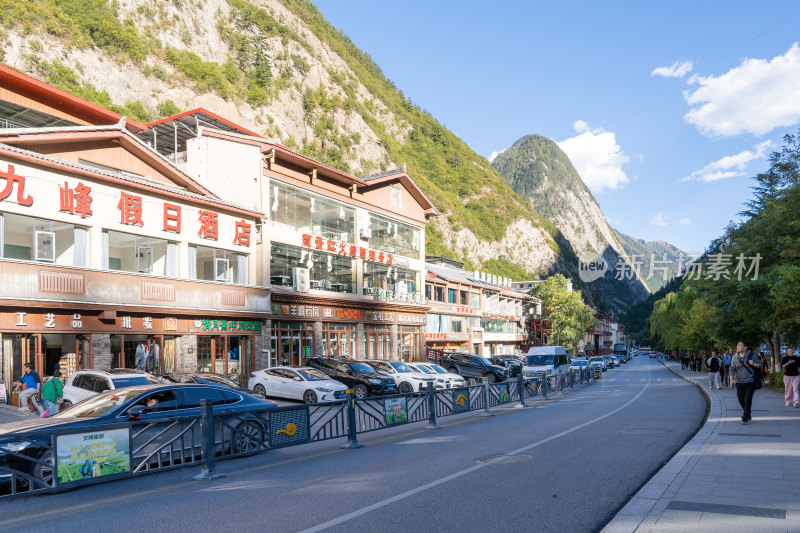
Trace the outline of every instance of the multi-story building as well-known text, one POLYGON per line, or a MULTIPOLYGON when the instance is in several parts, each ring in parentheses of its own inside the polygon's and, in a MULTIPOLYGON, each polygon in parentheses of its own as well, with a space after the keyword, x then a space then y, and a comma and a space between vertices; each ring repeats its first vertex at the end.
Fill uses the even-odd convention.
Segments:
POLYGON ((427 316, 426 337, 426 347, 431 348, 474 353, 489 356, 518 353, 527 337, 525 329, 525 310, 529 305, 530 297, 511 289, 510 280, 490 278, 483 274, 464 270, 462 263, 443 258, 429 258, 426 266, 425 295, 431 308, 427 316))
POLYGON ((271 339, 258 360, 259 365, 302 364, 310 357, 321 355, 416 360, 423 356, 426 306, 422 288, 424 269, 424 228, 427 218, 439 212, 403 168, 359 178, 313 160, 263 138, 200 108, 147 125, 139 137, 168 159, 174 161, 198 182, 219 184, 229 199, 266 214, 267 220, 254 231, 263 248, 258 262, 260 282, 272 288, 271 316, 264 326, 271 339))
POLYGON ((146 127, 5 67, 0 67, 0 324, 3 383, 7 386, 22 374, 22 363, 31 362, 42 374, 49 374, 57 364, 67 373, 84 368, 138 367, 157 373, 197 369, 220 372, 244 381, 269 337, 263 326, 271 314, 270 291, 259 274, 260 232, 265 216, 250 202, 231 201, 222 182, 194 179, 137 137, 146 127))

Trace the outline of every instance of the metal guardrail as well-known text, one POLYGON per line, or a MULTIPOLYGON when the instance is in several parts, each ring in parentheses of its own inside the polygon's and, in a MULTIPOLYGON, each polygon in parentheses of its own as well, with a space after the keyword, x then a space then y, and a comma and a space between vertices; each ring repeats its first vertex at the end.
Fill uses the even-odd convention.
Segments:
POLYGON ((345 437, 347 441, 343 448, 361 448, 357 435, 406 424, 427 421, 426 428, 438 429, 437 419, 472 411, 480 411, 490 417, 492 408, 516 403, 518 407, 526 407, 525 400, 540 396, 546 399, 549 393, 591 381, 594 377, 589 368, 553 379, 543 377, 525 378, 521 375, 506 382, 489 383, 486 379, 479 385, 437 390, 431 385, 425 392, 356 399, 353 390, 348 390, 346 400, 332 403, 278 407, 259 411, 234 406, 214 412, 212 405, 203 402, 200 415, 156 418, 143 421, 130 421, 87 427, 83 434, 74 428, 42 431, 43 438, 32 438, 28 432, 13 436, 0 452, 0 498, 64 490, 79 486, 193 465, 202 465, 203 471, 196 479, 211 479, 222 475, 215 472, 216 460, 256 454, 263 451, 345 437), (99 448, 91 445, 102 443, 99 448), (83 466, 75 468, 83 460, 83 466))

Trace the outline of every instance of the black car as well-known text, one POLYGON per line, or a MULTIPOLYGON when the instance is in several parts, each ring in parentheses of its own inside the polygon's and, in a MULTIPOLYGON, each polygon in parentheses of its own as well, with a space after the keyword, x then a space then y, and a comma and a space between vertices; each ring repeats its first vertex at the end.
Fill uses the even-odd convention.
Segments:
POLYGON ((309 360, 308 365, 317 369, 328 375, 332 379, 340 382, 353 390, 356 398, 361 399, 370 396, 398 393, 394 379, 377 372, 368 364, 353 360, 317 357, 309 360))
POLYGON ((228 387, 245 393, 252 394, 249 390, 241 387, 234 381, 223 375, 214 373, 194 372, 189 372, 185 373, 172 373, 163 375, 162 380, 167 383, 188 383, 218 385, 228 387))
POLYGON ((501 355, 488 358, 488 361, 494 365, 504 367, 509 371, 508 378, 516 378, 522 371, 523 364, 516 356, 510 355, 501 355))
MULTIPOLYGON (((138 465, 140 470, 158 468, 163 457, 198 459, 201 453, 202 432, 201 425, 191 416, 200 416, 200 400, 212 401, 214 411, 223 423, 218 425, 216 440, 219 451, 226 442, 229 448, 226 453, 242 453, 255 451, 257 442, 265 443, 268 432, 263 414, 276 404, 222 386, 190 384, 170 384, 166 385, 139 385, 102 392, 48 418, 39 418, 0 425, 0 494, 11 492, 12 471, 21 472, 40 479, 46 488, 54 485, 54 452, 49 448, 52 431, 67 434, 91 433, 97 427, 109 432, 109 424, 119 424, 122 429, 127 428, 123 423, 130 422, 131 456, 130 469, 138 465), (26 460, 27 456, 41 462, 26 460)), ((30 486, 29 479, 16 475, 16 491, 27 491, 30 486)), ((44 488, 38 482, 34 489, 44 488)))
POLYGON ((487 359, 473 354, 454 352, 444 352, 436 363, 442 366, 450 372, 462 375, 462 377, 480 379, 486 376, 490 383, 504 381, 509 378, 509 372, 505 367, 491 364, 487 359))

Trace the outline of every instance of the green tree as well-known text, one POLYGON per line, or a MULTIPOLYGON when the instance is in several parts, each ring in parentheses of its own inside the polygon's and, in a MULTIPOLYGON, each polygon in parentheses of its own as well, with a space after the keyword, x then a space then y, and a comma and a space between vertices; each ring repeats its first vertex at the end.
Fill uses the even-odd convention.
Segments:
POLYGON ((574 350, 586 331, 593 322, 594 314, 591 308, 584 303, 581 291, 570 290, 570 282, 566 277, 560 274, 554 274, 538 285, 535 295, 543 301, 543 316, 551 322, 551 342, 553 339, 568 349, 574 350))

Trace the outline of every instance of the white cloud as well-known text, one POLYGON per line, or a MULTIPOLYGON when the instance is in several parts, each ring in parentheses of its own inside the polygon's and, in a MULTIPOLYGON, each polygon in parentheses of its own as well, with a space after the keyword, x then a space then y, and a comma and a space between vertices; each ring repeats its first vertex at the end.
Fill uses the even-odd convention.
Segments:
POLYGON ((504 150, 498 151, 493 151, 488 158, 488 160, 490 163, 500 154, 501 154, 506 151, 505 148, 504 150))
POLYGON ((693 63, 690 61, 685 61, 681 62, 674 62, 670 67, 656 67, 651 73, 651 77, 655 76, 666 77, 682 78, 693 69, 693 63))
POLYGON ((679 220, 678 224, 683 225, 687 225, 691 223, 691 218, 687 217, 686 217, 679 220))
POLYGON ((706 165, 702 169, 696 170, 689 175, 679 181, 688 181, 693 180, 707 183, 729 178, 741 176, 745 175, 745 170, 751 161, 764 158, 772 144, 769 140, 758 144, 751 150, 746 150, 734 155, 727 156, 706 165))
POLYGON ((663 227, 667 226, 667 219, 668 217, 661 212, 660 212, 653 215, 650 220, 651 225, 663 227))
POLYGON ((699 86, 693 91, 685 91, 684 97, 691 108, 684 118, 704 135, 733 136, 745 133, 763 135, 776 128, 790 126, 800 121, 800 48, 796 42, 786 53, 770 60, 762 59, 746 59, 738 66, 719 76, 692 76, 687 84, 699 86))
POLYGON ((619 147, 613 132, 607 132, 600 128, 591 128, 585 121, 579 120, 572 124, 578 135, 557 143, 568 156, 584 182, 592 192, 597 193, 601 192, 605 189, 617 189, 629 182, 629 178, 621 167, 630 160, 619 147))

